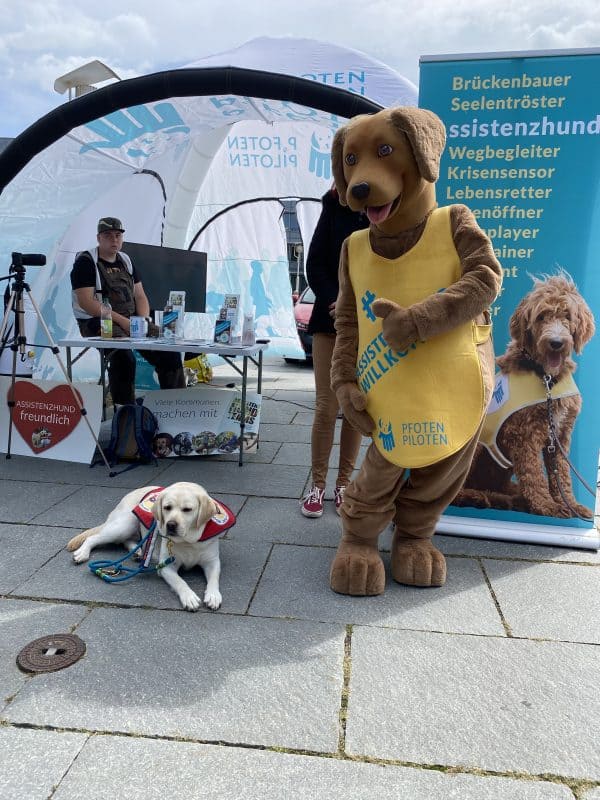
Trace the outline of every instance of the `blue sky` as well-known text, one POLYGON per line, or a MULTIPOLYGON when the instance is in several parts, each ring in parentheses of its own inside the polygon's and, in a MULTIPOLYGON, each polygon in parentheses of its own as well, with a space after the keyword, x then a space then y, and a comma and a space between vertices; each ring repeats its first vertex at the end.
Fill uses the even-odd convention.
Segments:
POLYGON ((123 79, 183 65, 217 52, 228 50, 258 36, 297 36, 323 40, 362 51, 383 62, 417 84, 419 56, 427 54, 584 48, 600 46, 600 4, 595 0, 576 0, 568 4, 561 0, 507 0, 495 3, 485 0, 383 0, 332 2, 317 0, 262 0, 254 5, 242 0, 224 2, 188 0, 102 0, 0 0, 0 136, 13 137, 67 99, 54 91, 53 84, 58 77, 93 59, 101 59, 123 79))

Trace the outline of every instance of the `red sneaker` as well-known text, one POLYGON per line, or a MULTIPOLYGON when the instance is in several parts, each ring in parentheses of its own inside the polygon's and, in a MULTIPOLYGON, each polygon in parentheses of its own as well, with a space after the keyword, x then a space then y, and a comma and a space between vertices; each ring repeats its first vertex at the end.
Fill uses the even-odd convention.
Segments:
POLYGON ((338 515, 340 515, 340 510, 343 500, 346 487, 344 486, 336 486, 334 491, 334 495, 335 509, 338 515))
POLYGON ((324 489, 321 489, 314 484, 309 492, 300 502, 302 514, 307 517, 316 518, 322 516, 323 512, 324 489))

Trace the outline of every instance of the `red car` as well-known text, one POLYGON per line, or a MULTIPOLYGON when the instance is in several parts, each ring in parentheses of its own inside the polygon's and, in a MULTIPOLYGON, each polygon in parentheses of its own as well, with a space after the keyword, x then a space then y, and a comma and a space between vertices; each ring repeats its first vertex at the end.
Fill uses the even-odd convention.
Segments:
POLYGON ((312 358, 312 334, 307 334, 307 328, 312 312, 315 299, 315 295, 308 285, 301 294, 295 304, 294 309, 294 315, 299 338, 307 359, 312 358))

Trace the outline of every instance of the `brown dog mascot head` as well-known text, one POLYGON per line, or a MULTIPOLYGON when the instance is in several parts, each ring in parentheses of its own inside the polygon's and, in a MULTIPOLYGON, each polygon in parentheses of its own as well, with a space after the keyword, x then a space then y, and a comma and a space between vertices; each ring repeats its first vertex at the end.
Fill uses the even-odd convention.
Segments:
POLYGON ((415 226, 436 206, 435 185, 439 175, 439 161, 445 145, 445 126, 432 111, 410 107, 398 107, 384 110, 372 115, 361 115, 354 118, 336 132, 332 148, 332 165, 334 178, 341 204, 349 206, 352 210, 365 212, 370 222, 386 234, 394 234, 415 226))

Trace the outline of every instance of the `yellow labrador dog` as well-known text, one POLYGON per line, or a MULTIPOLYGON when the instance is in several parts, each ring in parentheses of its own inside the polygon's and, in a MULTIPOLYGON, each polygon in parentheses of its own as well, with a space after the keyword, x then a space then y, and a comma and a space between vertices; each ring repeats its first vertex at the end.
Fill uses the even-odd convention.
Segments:
POLYGON ((128 550, 133 550, 145 534, 153 516, 156 520, 160 541, 158 558, 161 562, 170 556, 174 557, 174 561, 160 570, 159 574, 177 595, 184 609, 196 612, 203 602, 177 572, 182 567, 189 569, 197 565, 202 566, 207 582, 203 603, 213 610, 219 609, 222 601, 219 585, 220 572, 219 535, 234 524, 235 518, 228 508, 212 499, 201 485, 187 482, 177 482, 166 488, 147 486, 128 492, 110 513, 102 525, 86 530, 69 541, 66 549, 73 552, 73 559, 77 564, 87 561, 92 550, 99 545, 121 542, 128 550))

